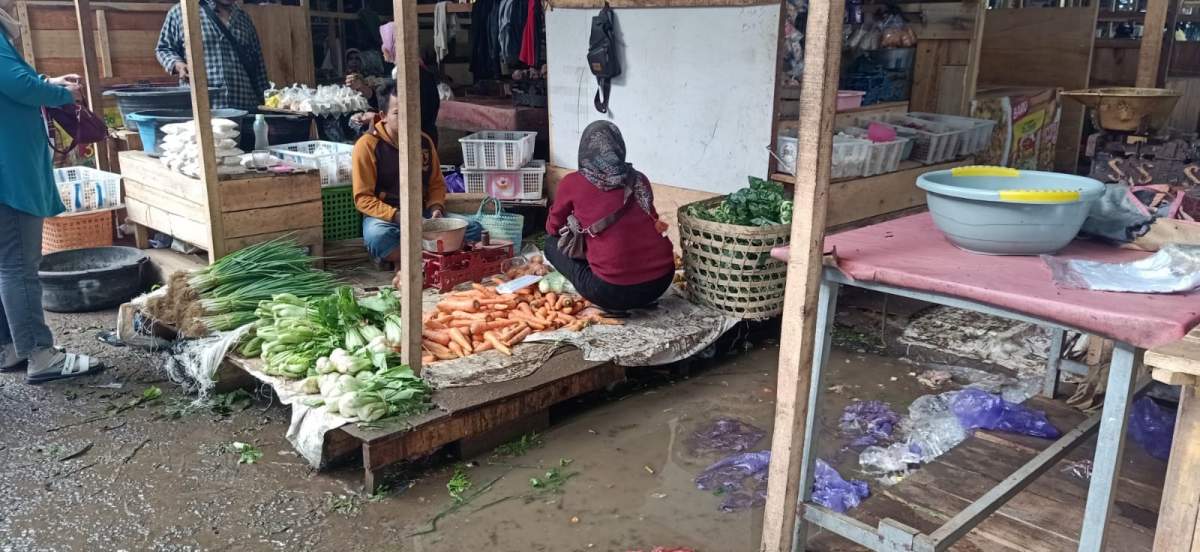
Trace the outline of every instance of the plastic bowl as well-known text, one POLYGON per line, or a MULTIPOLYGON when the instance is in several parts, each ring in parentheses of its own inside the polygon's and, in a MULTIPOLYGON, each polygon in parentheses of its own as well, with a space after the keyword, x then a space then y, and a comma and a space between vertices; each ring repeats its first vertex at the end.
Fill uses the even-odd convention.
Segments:
POLYGON ((43 307, 52 312, 89 312, 115 307, 129 300, 144 290, 144 277, 150 258, 143 252, 135 248, 114 246, 67 250, 49 254, 43 257, 39 266, 39 279, 43 288, 43 307))
POLYGON ((951 243, 970 252, 994 255, 1030 255, 1049 254, 1059 251, 1075 238, 1088 214, 1092 203, 1103 195, 1106 186, 1100 182, 1090 178, 1051 172, 1017 170, 998 167, 962 167, 955 169, 929 172, 918 177, 917 186, 927 192, 928 207, 936 225, 951 243))
MULTIPOLYGON (((159 140, 164 136, 159 127, 169 124, 193 120, 192 110, 149 110, 129 114, 126 118, 137 125, 142 144, 143 151, 147 154, 156 157, 160 155, 157 148, 159 140)), ((241 120, 248 114, 245 110, 231 109, 213 109, 211 113, 212 118, 222 118, 232 120, 241 126, 245 126, 241 120)))

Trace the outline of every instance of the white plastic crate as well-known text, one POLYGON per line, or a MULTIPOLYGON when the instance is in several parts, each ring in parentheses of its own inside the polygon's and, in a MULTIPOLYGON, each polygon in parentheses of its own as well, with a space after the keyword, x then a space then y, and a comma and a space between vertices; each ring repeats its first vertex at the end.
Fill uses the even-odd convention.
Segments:
POLYGON ((890 115, 877 122, 883 123, 893 127, 899 136, 910 139, 913 145, 910 159, 925 164, 934 164, 954 159, 960 155, 960 142, 966 130, 953 128, 943 124, 903 115, 890 115))
POLYGON ((60 197, 68 212, 75 213, 121 206, 121 176, 87 167, 69 167, 54 169, 54 176, 60 197))
POLYGON ((463 164, 461 168, 475 170, 517 170, 530 164, 535 151, 536 132, 512 131, 481 131, 459 139, 463 154, 463 164))
POLYGON ((962 129, 964 131, 960 141, 959 155, 972 155, 986 149, 991 141, 991 136, 996 126, 996 121, 933 113, 913 112, 908 114, 911 117, 942 124, 954 128, 962 129))
POLYGON ((900 161, 906 158, 905 154, 906 146, 910 141, 908 138, 898 137, 894 140, 886 142, 872 142, 867 137, 868 133, 866 129, 854 127, 850 127, 841 131, 851 136, 870 142, 868 154, 861 176, 872 176, 892 172, 898 170, 900 161))
POLYGON ((525 167, 515 170, 486 170, 462 169, 467 194, 483 194, 503 200, 522 201, 536 201, 542 199, 544 178, 546 171, 546 162, 541 160, 533 160, 525 167))
POLYGON ((308 141, 268 147, 272 155, 295 166, 319 169, 322 187, 342 186, 352 184, 352 159, 353 145, 324 141, 308 141))
MULTIPOLYGON (((832 150, 833 160, 831 170, 831 177, 836 179, 862 176, 870 147, 870 142, 852 137, 841 135, 835 135, 832 150)), ((777 135, 777 158, 776 166, 779 171, 788 174, 794 174, 794 169, 797 152, 797 138, 784 135, 777 135)))

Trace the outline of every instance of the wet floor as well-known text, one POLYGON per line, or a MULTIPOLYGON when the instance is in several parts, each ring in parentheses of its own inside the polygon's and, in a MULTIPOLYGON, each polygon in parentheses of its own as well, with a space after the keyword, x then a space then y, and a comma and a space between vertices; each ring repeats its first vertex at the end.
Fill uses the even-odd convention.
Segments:
MULTIPOLYGON (((694 477, 722 455, 691 451, 688 437, 719 417, 732 417, 771 431, 778 347, 769 341, 754 343, 745 351, 705 362, 686 379, 647 369, 637 383, 556 412, 557 422, 530 445, 507 455, 486 454, 457 464, 471 484, 459 494, 469 499, 431 526, 431 520, 456 504, 446 488, 457 463, 444 457, 391 475, 387 489, 360 489, 360 472, 352 466, 318 474, 295 454, 284 437, 290 412, 260 396, 247 409, 236 403, 230 414, 179 411, 187 399, 157 369, 157 356, 98 342, 97 333, 112 326, 113 314, 50 317, 65 344, 98 356, 114 367, 107 373, 73 382, 29 387, 15 374, 0 375, 0 497, 0 549, 18 551, 164 550, 512 551, 635 550, 664 546, 710 551, 757 550, 762 508, 730 513, 718 511, 722 498, 695 488, 694 477), (249 443, 263 454, 253 463, 240 464, 233 442, 249 443), (146 388, 160 388, 164 396, 138 403, 146 388)), ((841 449, 836 413, 854 398, 891 401, 898 411, 927 390, 913 377, 920 369, 853 346, 834 350, 827 385, 833 389, 823 406, 822 455, 851 476, 857 453, 841 449)), ((769 449, 769 433, 752 450, 769 449)))

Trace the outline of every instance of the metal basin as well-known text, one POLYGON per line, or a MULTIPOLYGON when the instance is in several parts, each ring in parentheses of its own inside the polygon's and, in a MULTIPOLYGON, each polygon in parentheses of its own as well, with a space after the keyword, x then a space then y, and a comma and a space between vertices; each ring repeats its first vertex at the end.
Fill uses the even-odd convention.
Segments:
POLYGON ((1073 99, 1095 110, 1096 124, 1105 130, 1144 133, 1155 131, 1164 126, 1182 93, 1176 90, 1155 88, 1113 87, 1109 88, 1099 88, 1062 92, 1063 96, 1073 99))
POLYGON ((451 218, 440 218, 436 219, 427 219, 422 222, 422 248, 426 251, 437 253, 445 253, 457 251, 462 248, 468 223, 466 220, 451 218))
POLYGON ((118 306, 134 297, 144 289, 144 273, 150 259, 141 251, 135 248, 114 246, 68 250, 52 253, 44 256, 39 266, 39 279, 43 288, 43 307, 50 312, 86 312, 106 309, 118 306))
MULTIPOLYGON (((137 121, 129 119, 128 115, 141 111, 168 109, 186 110, 190 112, 192 108, 191 91, 190 86, 164 85, 131 85, 115 87, 107 90, 102 95, 116 98, 118 108, 125 123, 126 128, 130 130, 137 130, 137 121)), ((214 96, 221 90, 215 87, 209 87, 210 97, 214 96)))

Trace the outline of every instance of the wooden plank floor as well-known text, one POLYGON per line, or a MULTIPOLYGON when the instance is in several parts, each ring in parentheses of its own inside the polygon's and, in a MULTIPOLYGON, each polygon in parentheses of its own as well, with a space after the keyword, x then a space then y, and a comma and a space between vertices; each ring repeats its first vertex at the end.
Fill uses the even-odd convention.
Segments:
MULTIPOLYGON (((850 514, 873 527, 883 518, 896 519, 928 534, 1032 458, 1052 441, 1005 433, 979 431, 950 452, 915 471, 898 484, 886 488, 871 481, 872 496, 850 514)), ((1095 445, 1094 436, 1030 485, 950 549, 958 551, 1002 551, 1045 552, 1077 549, 1089 481, 1071 474, 1070 463, 1092 458, 1095 445)), ((1128 438, 1110 527, 1108 549, 1129 552, 1151 551, 1166 467, 1166 463, 1150 457, 1138 444, 1128 438)), ((1066 430, 1084 420, 1085 415, 1058 402, 1037 398, 1027 404, 1044 411, 1060 430, 1066 430)), ((828 552, 862 549, 828 532, 810 532, 809 549, 828 552)))

